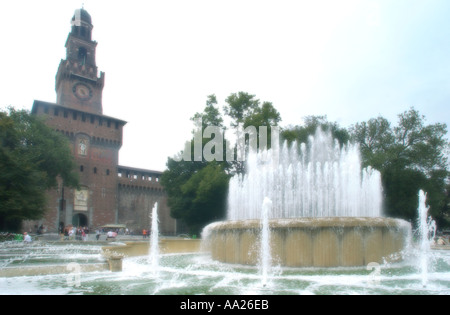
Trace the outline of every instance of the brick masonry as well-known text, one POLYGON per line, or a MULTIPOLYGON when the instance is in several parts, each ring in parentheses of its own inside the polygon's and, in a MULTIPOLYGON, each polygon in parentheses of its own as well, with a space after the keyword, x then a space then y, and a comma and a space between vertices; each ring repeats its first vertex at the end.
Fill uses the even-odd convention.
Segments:
POLYGON ((43 118, 48 126, 68 137, 80 179, 80 189, 67 188, 60 179, 58 189, 48 192, 48 203, 45 218, 37 222, 26 222, 23 229, 32 231, 37 226, 44 225, 49 232, 56 232, 60 224, 88 225, 92 230, 107 224, 124 224, 137 234, 151 225, 150 215, 155 203, 158 202, 160 232, 165 235, 175 235, 180 232, 174 219, 170 217, 170 210, 167 204, 167 196, 160 182, 161 172, 122 166, 119 165, 119 154, 123 139, 123 129, 126 124, 123 120, 103 115, 102 95, 105 75, 102 71, 99 76, 95 60, 95 50, 97 43, 91 40, 93 26, 89 15, 84 9, 77 10, 72 20, 72 29, 66 42, 67 58, 61 61, 56 77, 57 103, 37 101, 33 104, 32 113, 43 118))

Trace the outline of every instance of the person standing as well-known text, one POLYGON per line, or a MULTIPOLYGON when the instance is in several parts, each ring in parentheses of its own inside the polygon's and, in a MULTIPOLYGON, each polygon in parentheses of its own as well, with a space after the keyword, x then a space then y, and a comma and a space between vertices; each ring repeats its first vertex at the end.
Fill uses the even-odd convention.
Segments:
POLYGON ((66 227, 64 230, 64 240, 68 241, 69 239, 69 227, 66 227))
POLYGON ((32 239, 30 235, 26 232, 24 234, 24 243, 28 244, 32 243, 32 239))

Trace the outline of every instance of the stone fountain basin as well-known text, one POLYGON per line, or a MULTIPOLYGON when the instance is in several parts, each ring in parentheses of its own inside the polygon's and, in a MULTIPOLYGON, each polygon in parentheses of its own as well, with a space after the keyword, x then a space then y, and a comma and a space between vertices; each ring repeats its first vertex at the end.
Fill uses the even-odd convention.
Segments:
MULTIPOLYGON (((351 266, 365 266, 371 263, 382 263, 386 261, 400 260, 401 255, 397 255, 408 245, 411 228, 410 223, 399 219, 376 217, 378 218, 354 217, 326 217, 322 218, 303 218, 270 220, 271 238, 270 242, 273 260, 272 264, 291 267, 328 267, 351 266)), ((208 234, 207 243, 213 259, 225 263, 249 265, 257 265, 259 256, 261 224, 261 220, 244 220, 242 221, 226 221, 214 223, 207 227, 208 234)))

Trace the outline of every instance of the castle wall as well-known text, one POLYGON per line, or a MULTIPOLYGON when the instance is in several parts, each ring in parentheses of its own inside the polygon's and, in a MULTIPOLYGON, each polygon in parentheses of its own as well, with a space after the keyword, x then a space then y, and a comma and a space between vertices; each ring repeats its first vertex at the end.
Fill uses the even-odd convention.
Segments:
POLYGON ((163 235, 169 236, 178 234, 176 220, 170 217, 170 209, 167 205, 167 195, 160 184, 159 180, 162 173, 130 168, 119 167, 118 202, 118 223, 127 225, 128 228, 136 233, 141 233, 143 229, 151 229, 151 216, 152 210, 156 202, 158 202, 159 231, 163 235))

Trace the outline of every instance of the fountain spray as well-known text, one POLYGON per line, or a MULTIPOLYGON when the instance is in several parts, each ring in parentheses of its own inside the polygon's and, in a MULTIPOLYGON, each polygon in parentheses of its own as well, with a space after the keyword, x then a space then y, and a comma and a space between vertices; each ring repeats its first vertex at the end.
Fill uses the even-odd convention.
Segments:
POLYGON ((428 274, 429 260, 431 249, 431 244, 435 236, 436 232, 436 222, 428 215, 429 207, 426 206, 426 202, 427 196, 425 192, 421 190, 419 193, 418 224, 419 229, 420 251, 420 267, 421 271, 422 283, 423 287, 426 287, 428 282, 428 274))
POLYGON ((159 229, 158 224, 159 226, 158 213, 158 202, 156 202, 152 210, 151 218, 152 222, 150 242, 150 250, 149 261, 153 274, 157 274, 159 270, 159 229))
POLYGON ((261 229, 261 233, 260 256, 260 270, 262 277, 262 283, 265 288, 267 284, 268 275, 271 267, 272 256, 271 254, 270 237, 269 214, 272 209, 272 202, 267 196, 264 200, 262 208, 261 229))

